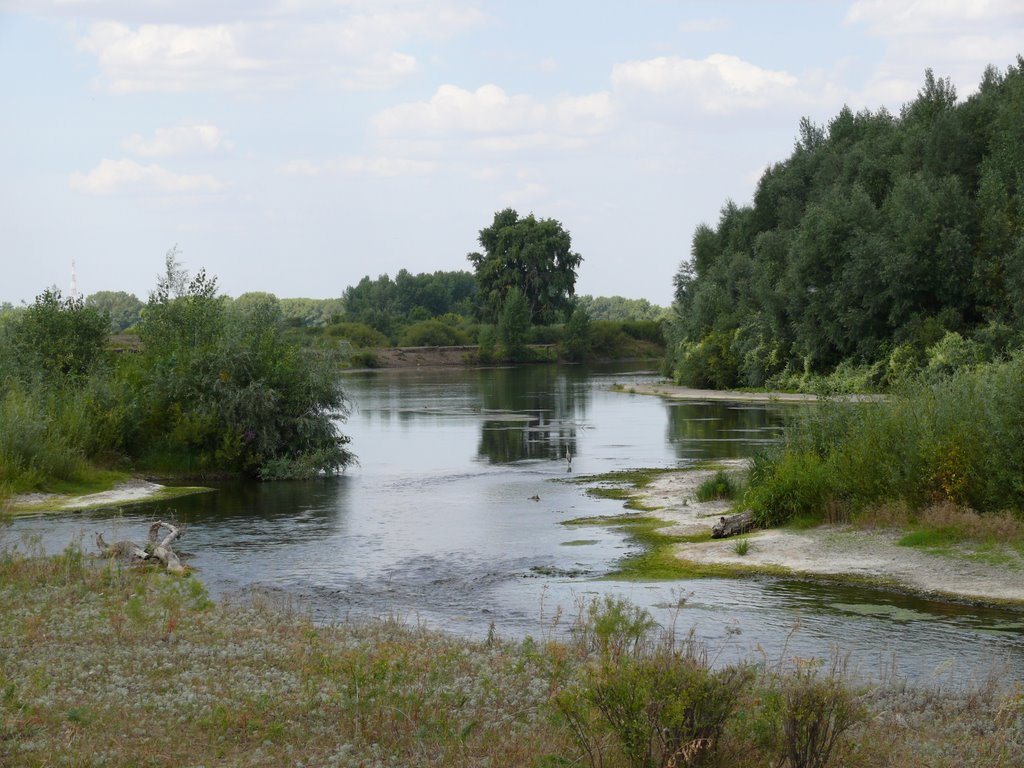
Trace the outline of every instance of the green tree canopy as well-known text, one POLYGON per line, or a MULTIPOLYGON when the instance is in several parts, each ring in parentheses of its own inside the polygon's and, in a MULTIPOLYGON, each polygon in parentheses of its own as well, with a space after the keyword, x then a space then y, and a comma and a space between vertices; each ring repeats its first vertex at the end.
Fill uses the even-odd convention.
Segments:
POLYGON ((515 210, 508 208, 496 213, 492 224, 479 232, 479 242, 485 251, 470 253, 467 257, 474 267, 480 295, 481 312, 488 321, 495 321, 505 305, 507 293, 514 287, 524 295, 533 323, 546 324, 562 321, 573 306, 577 269, 582 261, 582 255, 571 251, 571 235, 555 219, 536 219, 533 213, 521 219, 515 210))
POLYGON ((715 377, 720 386, 761 386, 773 375, 784 372, 825 373, 847 361, 872 364, 889 360, 897 346, 911 344, 915 354, 900 353, 900 359, 923 359, 925 350, 949 331, 971 337, 994 324, 1024 334, 1024 104, 1024 57, 1005 72, 987 69, 977 92, 960 103, 950 82, 927 72, 919 95, 895 116, 884 110, 855 112, 845 106, 824 128, 804 118, 791 157, 766 169, 748 207, 726 202, 716 226, 701 224, 693 235, 691 257, 676 273, 671 365, 679 376, 707 368, 706 360, 734 360, 715 377))
POLYGON ((100 359, 105 349, 109 333, 109 322, 106 314, 84 304, 81 298, 62 297, 61 292, 55 288, 46 290, 23 312, 16 316, 8 330, 11 348, 17 369, 24 379, 40 374, 47 379, 82 376, 88 373, 100 359))
POLYGON ((144 303, 133 294, 122 291, 98 291, 85 298, 84 304, 108 315, 110 319, 110 328, 112 332, 117 333, 137 324, 140 319, 144 303))

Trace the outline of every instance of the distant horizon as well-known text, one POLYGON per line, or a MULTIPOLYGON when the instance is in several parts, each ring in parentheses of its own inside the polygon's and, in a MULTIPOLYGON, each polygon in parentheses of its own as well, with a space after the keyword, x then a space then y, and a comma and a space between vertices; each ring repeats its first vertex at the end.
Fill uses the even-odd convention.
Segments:
POLYGON ((662 307, 672 303, 672 277, 690 253, 691 238, 699 223, 715 224, 726 201, 749 204, 764 169, 790 156, 803 117, 823 126, 845 106, 896 113, 921 90, 926 69, 951 80, 961 100, 975 91, 988 64, 1002 70, 1015 62, 1024 39, 1024 5, 1013 0, 852 0, 713 3, 705 0, 648 0, 641 5, 433 0, 378 0, 373 3, 253 0, 249 3, 19 0, 0 4, 0 108, 9 118, 0 125, 2 302, 29 302, 48 286, 69 287, 71 258, 77 261, 80 289, 126 291, 142 298, 152 289, 166 251, 176 244, 189 271, 208 270, 229 296, 262 290, 289 297, 334 298, 366 274, 464 270, 479 233, 503 207, 560 221, 584 259, 577 286, 580 295, 640 297, 662 307))

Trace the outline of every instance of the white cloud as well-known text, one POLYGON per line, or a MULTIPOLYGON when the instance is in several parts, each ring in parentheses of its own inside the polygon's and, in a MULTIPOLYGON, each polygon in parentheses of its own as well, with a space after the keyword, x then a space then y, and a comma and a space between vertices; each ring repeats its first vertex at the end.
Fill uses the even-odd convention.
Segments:
POLYGON ((356 90, 389 88, 420 70, 417 57, 401 48, 422 39, 443 39, 470 29, 482 22, 482 14, 471 6, 449 0, 421 3, 394 1, 375 3, 284 2, 265 5, 257 14, 235 6, 230 12, 209 12, 208 17, 217 21, 194 21, 196 14, 181 13, 188 23, 179 23, 171 8, 164 6, 154 21, 132 24, 102 19, 90 24, 78 41, 78 49, 95 56, 104 86, 118 93, 214 91, 253 92, 289 89, 306 80, 356 90))
POLYGON ((292 161, 281 166, 280 171, 286 175, 299 176, 340 175, 346 176, 365 175, 380 177, 396 177, 426 174, 438 168, 436 163, 402 157, 376 156, 349 156, 318 163, 307 160, 292 161))
POLYGON ((579 146, 587 137, 606 132, 613 117, 613 110, 608 92, 559 99, 546 103, 525 95, 510 95, 497 85, 488 84, 471 91, 449 84, 439 87, 430 100, 398 105, 384 110, 375 116, 372 122, 378 135, 385 138, 428 137, 439 139, 470 139, 476 147, 488 151, 513 151, 550 146, 564 147, 579 146))
POLYGON ((917 36, 959 30, 965 25, 982 24, 991 29, 1000 24, 1024 21, 1024 5, 1018 0, 858 0, 851 5, 845 20, 847 24, 865 23, 876 34, 889 37, 909 35, 917 36))
POLYGON ((97 55, 99 68, 108 80, 113 91, 123 93, 143 91, 177 92, 195 90, 244 90, 252 88, 281 88, 286 84, 279 74, 272 72, 266 63, 243 53, 239 30, 225 25, 202 27, 188 27, 176 25, 143 25, 135 29, 118 22, 103 22, 92 26, 88 35, 78 41, 79 49, 97 55))
POLYGON ((759 109, 782 102, 790 103, 806 101, 808 97, 801 89, 799 78, 787 72, 765 69, 731 55, 713 54, 702 60, 689 59, 676 56, 659 57, 654 59, 616 64, 611 75, 614 93, 625 97, 638 96, 670 101, 684 109, 696 107, 698 111, 710 113, 729 113, 742 110, 759 109))
POLYGON ((182 194, 211 193, 219 190, 223 187, 213 176, 205 174, 182 174, 171 171, 155 164, 143 165, 128 159, 115 160, 103 159, 99 165, 87 174, 73 173, 69 180, 69 186, 74 190, 93 195, 108 195, 123 191, 129 191, 140 194, 171 195, 182 194))
POLYGON ((121 143, 123 148, 133 154, 144 157, 207 154, 232 147, 231 143, 225 140, 219 128, 211 124, 184 124, 167 128, 160 128, 155 131, 153 137, 148 140, 138 134, 134 134, 121 143))
POLYGON ((962 97, 971 92, 980 80, 984 67, 990 64, 1000 66, 1013 62, 1024 38, 1024 3, 1017 0, 858 0, 850 6, 845 18, 846 25, 865 25, 870 33, 887 41, 885 54, 878 62, 863 95, 868 104, 872 98, 898 97, 898 101, 885 101, 891 108, 912 99, 921 87, 925 67, 932 67, 937 76, 950 77, 962 97))

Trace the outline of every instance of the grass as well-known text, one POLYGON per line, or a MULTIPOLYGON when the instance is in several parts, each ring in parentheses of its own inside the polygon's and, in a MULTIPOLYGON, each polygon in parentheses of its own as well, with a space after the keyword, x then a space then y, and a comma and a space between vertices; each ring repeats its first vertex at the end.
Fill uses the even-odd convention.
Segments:
POLYGON ((743 768, 782 764, 787 749, 785 724, 812 704, 810 715, 834 705, 850 708, 845 733, 836 743, 830 764, 873 768, 930 765, 937 768, 1013 766, 1024 748, 1024 694, 997 685, 997 675, 969 687, 914 687, 901 679, 859 684, 811 661, 782 659, 759 665, 707 666, 714 653, 691 635, 668 647, 671 629, 657 627, 641 610, 606 604, 582 605, 567 638, 464 640, 385 620, 318 626, 303 611, 260 595, 231 605, 212 605, 200 581, 93 560, 72 548, 59 557, 26 556, 0 550, 0 749, 0 765, 49 766, 217 765, 222 766, 543 766, 592 765, 583 746, 599 749, 605 768, 639 766, 610 716, 636 706, 637 727, 671 726, 657 719, 684 712, 685 690, 703 691, 697 701, 714 703, 723 675, 744 684, 728 688, 733 706, 722 708, 701 765, 743 768))
POLYGON ((701 483, 695 491, 695 499, 700 502, 707 502, 717 500, 730 500, 738 498, 744 489, 742 485, 735 476, 722 470, 718 470, 714 475, 701 483))

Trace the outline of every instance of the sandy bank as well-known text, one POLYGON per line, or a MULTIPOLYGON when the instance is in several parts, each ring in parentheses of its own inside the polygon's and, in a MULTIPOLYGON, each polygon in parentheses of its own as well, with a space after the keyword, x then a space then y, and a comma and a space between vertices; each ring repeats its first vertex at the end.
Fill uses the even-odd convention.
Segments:
MULTIPOLYGON (((811 394, 772 392, 753 392, 729 390, 709 390, 684 387, 665 382, 653 384, 632 384, 627 388, 620 387, 616 390, 634 394, 653 395, 673 400, 692 400, 746 402, 809 402, 818 401, 818 396, 811 394)), ((885 399, 880 395, 847 395, 840 398, 856 402, 869 402, 885 399)))
POLYGON ((78 495, 46 493, 34 493, 17 495, 7 501, 7 510, 14 514, 29 514, 49 512, 68 512, 113 507, 118 507, 167 499, 206 492, 213 489, 201 487, 166 486, 140 479, 133 479, 120 484, 108 491, 78 495))
MULTIPOLYGON (((749 550, 742 556, 735 551, 736 538, 673 545, 676 558, 698 565, 733 567, 737 570, 843 580, 859 580, 912 593, 987 603, 1024 603, 1024 557, 1011 547, 978 551, 965 544, 940 552, 897 545, 904 532, 893 530, 863 530, 848 526, 825 526, 804 530, 776 529, 748 533, 749 550)), ((709 470, 682 471, 658 476, 637 494, 643 504, 660 508, 652 514, 671 523, 663 532, 674 536, 706 533, 729 506, 728 502, 699 503, 694 497, 695 488, 713 472, 709 470)), ((721 462, 740 469, 744 462, 721 462)))

